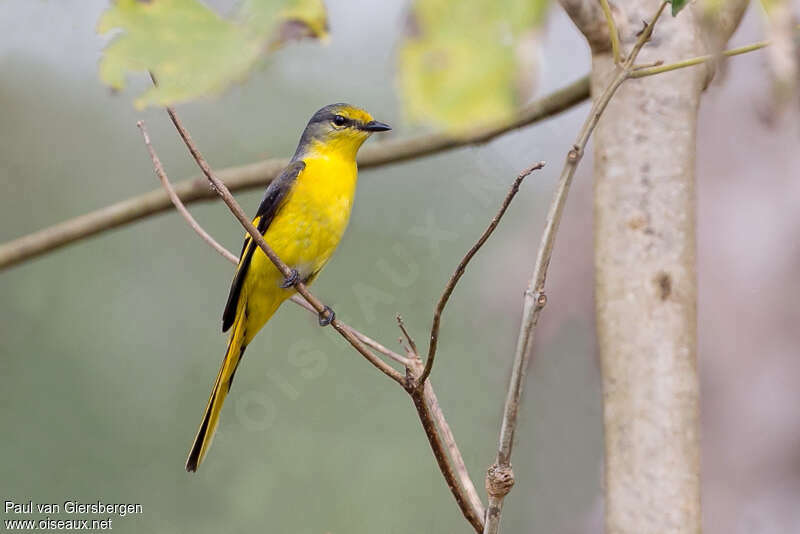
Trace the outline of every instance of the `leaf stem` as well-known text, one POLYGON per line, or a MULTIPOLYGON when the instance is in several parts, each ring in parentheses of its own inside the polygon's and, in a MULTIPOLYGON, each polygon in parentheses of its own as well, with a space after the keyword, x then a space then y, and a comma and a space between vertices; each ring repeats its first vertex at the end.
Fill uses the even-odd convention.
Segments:
POLYGON ((621 49, 618 32, 608 0, 599 0, 608 26, 609 34, 612 50, 615 65, 620 65, 622 60, 621 53, 621 49))
MULTIPOLYGON (((656 66, 651 66, 634 70, 631 74, 630 78, 640 78, 698 65, 712 61, 719 56, 713 55, 704 55, 668 64, 656 66)), ((748 45, 723 51, 721 53, 722 56, 729 57, 747 53, 761 49, 771 45, 770 41, 760 41, 748 45)))

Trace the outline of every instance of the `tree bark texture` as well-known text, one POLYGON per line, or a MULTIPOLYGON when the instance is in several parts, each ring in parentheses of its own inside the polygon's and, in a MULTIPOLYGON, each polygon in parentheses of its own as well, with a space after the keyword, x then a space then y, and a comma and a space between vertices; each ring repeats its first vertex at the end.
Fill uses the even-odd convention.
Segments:
MULTIPOLYGON (((605 522, 607 534, 697 533, 701 532, 700 482, 699 385, 697 370, 696 317, 697 283, 695 268, 695 158, 698 105, 712 71, 706 65, 624 82, 599 122, 594 138, 594 223, 596 322, 603 383, 605 459, 605 522)), ((709 53, 712 42, 705 37, 699 8, 690 5, 675 18, 666 13, 657 24, 652 39, 641 52, 638 63, 644 64, 660 60, 668 63, 709 53)), ((608 44, 608 30, 598 31, 597 21, 587 27, 584 2, 563 1, 564 7, 583 31, 593 51, 591 83, 595 97, 607 84, 615 68, 608 44)), ((643 23, 655 14, 656 1, 628 0, 612 6, 624 52, 629 51, 643 23)))

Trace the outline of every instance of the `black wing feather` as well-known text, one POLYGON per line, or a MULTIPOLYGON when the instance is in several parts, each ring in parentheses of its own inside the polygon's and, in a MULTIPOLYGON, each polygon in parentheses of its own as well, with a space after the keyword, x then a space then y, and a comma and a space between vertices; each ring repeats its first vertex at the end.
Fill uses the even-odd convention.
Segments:
MULTIPOLYGON (((266 232, 282 205, 296 178, 305 167, 305 163, 301 160, 291 162, 267 188, 257 212, 256 218, 260 217, 257 228, 262 235, 266 232)), ((242 287, 254 253, 257 246, 248 234, 243 244, 240 262, 232 282, 227 302, 223 314, 223 322, 222 329, 225 333, 233 324, 236 314, 237 306, 242 287)))

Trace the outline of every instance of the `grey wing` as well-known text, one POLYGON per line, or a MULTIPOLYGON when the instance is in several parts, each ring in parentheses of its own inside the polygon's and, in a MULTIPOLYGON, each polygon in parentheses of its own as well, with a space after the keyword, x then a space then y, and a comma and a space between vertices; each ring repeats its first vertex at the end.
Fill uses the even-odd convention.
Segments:
MULTIPOLYGON (((297 177, 305 167, 305 163, 301 160, 291 162, 281 173, 277 178, 270 183, 265 192, 257 212, 258 223, 257 228, 262 235, 266 232, 282 205, 288 193, 291 189, 297 177)), ((248 233, 244 241, 239 263, 232 282, 228 298, 223 314, 223 323, 222 328, 223 332, 227 331, 233 324, 243 283, 246 277, 256 245, 248 233)))

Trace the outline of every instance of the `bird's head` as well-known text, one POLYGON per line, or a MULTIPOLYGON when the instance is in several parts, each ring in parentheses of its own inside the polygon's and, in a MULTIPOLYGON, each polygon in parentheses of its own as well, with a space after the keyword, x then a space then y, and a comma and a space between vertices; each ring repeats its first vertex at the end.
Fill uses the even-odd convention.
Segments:
POLYGON ((391 130, 391 126, 374 120, 372 116, 364 110, 344 103, 339 103, 323 107, 312 116, 303 133, 295 155, 295 159, 316 155, 323 156, 338 155, 342 157, 354 159, 358 150, 363 143, 372 133, 391 130))

